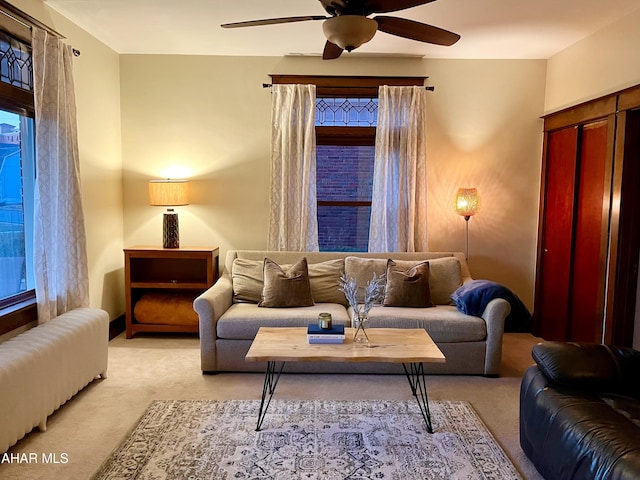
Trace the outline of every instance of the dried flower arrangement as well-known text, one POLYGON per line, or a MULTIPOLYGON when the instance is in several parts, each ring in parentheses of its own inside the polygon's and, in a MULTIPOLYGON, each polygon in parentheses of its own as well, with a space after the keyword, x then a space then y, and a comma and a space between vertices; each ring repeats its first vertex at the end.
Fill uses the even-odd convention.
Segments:
POLYGON ((358 303, 358 287, 354 278, 347 278, 346 273, 342 272, 339 283, 340 287, 339 290, 344 293, 349 304, 353 309, 357 316, 367 315, 371 308, 381 303, 383 298, 385 281, 386 274, 379 276, 374 272, 373 277, 367 284, 365 291, 364 304, 358 303))

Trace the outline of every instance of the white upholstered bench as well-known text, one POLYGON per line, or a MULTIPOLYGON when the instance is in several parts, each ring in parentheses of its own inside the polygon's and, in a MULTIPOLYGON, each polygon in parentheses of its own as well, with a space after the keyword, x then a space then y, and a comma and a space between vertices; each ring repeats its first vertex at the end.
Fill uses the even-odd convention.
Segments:
POLYGON ((4 452, 37 426, 42 431, 46 430, 47 417, 79 391, 98 376, 106 379, 109 333, 109 317, 106 311, 92 308, 78 308, 20 334, 0 344, 0 453, 4 452))

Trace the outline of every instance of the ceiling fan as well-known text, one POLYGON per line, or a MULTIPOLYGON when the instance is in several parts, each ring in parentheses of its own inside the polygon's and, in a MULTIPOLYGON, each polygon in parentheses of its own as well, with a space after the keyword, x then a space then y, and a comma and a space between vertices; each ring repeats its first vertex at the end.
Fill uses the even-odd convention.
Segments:
POLYGON ((460 38, 458 34, 430 25, 398 17, 379 15, 369 19, 369 15, 373 14, 394 12, 429 3, 436 0, 319 0, 323 7, 330 16, 300 16, 265 19, 223 24, 222 28, 234 28, 320 20, 324 20, 323 30, 327 40, 323 53, 323 59, 337 59, 345 49, 350 52, 373 38, 377 30, 394 35, 423 42, 446 46, 454 45, 460 38))

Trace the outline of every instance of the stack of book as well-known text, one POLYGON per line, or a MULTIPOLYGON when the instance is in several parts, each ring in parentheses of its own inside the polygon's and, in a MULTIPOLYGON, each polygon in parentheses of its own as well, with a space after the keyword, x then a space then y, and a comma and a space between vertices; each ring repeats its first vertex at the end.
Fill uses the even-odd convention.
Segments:
POLYGON ((344 342, 345 334, 344 325, 339 324, 335 325, 328 329, 320 328, 318 324, 309 324, 308 327, 307 339, 309 344, 339 344, 344 342))

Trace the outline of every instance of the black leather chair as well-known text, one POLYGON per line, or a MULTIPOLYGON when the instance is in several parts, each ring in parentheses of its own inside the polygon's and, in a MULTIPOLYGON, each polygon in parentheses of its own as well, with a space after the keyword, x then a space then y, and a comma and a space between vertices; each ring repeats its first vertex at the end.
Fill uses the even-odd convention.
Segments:
POLYGON ((532 355, 536 363, 526 371, 521 384, 520 401, 520 439, 521 447, 545 480, 577 480, 600 479, 640 480, 640 352, 631 349, 613 348, 604 345, 554 342, 545 342, 534 346, 532 355))

